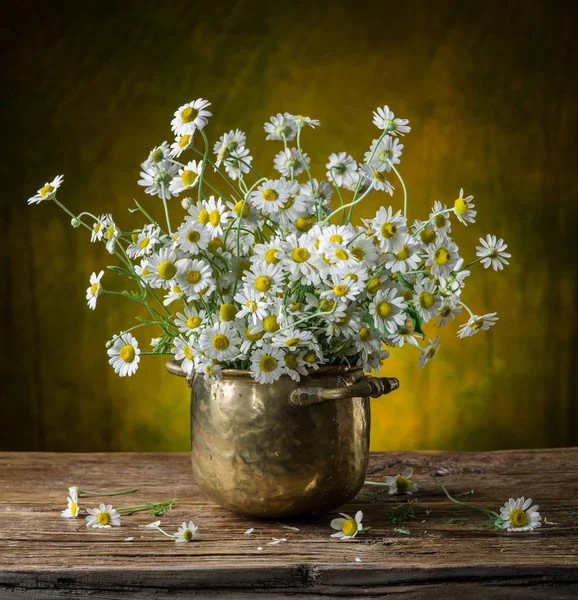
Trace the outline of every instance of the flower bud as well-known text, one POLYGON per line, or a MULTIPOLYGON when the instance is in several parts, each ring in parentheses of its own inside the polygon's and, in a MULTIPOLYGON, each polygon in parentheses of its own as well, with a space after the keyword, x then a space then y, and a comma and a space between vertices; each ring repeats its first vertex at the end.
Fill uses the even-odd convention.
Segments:
POLYGON ((81 220, 76 217, 75 217, 71 219, 71 223, 72 227, 77 228, 81 225, 81 220))
POLYGON ((186 197, 182 199, 181 203, 182 207, 186 210, 189 210, 193 205, 194 204, 191 198, 190 197, 186 197))

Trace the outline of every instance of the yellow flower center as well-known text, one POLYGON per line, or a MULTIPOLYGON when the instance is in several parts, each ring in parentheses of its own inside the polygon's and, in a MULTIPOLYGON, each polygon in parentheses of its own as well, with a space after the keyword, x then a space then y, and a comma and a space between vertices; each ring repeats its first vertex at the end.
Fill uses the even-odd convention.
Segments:
POLYGON ((413 292, 411 290, 407 289, 406 289, 402 291, 401 295, 404 300, 408 301, 412 300, 413 296, 413 292))
POLYGON ((183 109, 180 114, 182 122, 184 123, 188 123, 193 122, 197 114, 197 110, 189 106, 183 109))
POLYGON ((211 211, 209 218, 210 223, 214 226, 217 226, 220 222, 220 215, 219 211, 215 209, 215 210, 211 211))
POLYGON ((261 331, 256 333, 251 333, 251 328, 247 328, 246 333, 247 337, 250 341, 255 342, 261 339, 264 335, 265 331, 261 331))
POLYGON ((384 238, 389 239, 393 238, 396 234, 397 232, 397 227, 394 223, 389 222, 385 223, 381 226, 381 233, 384 238))
POLYGON ((54 191, 54 187, 50 184, 46 184, 41 188, 40 193, 41 197, 44 198, 48 195, 52 193, 54 191))
POLYGON ((443 317, 448 317, 452 312, 452 310, 451 306, 447 305, 445 305, 440 311, 440 315, 443 317))
POLYGON ((193 229, 194 230, 189 230, 186 235, 186 238, 188 242, 193 243, 197 243, 201 237, 199 232, 198 231, 193 229))
POLYGON ((359 338, 363 341, 367 341, 371 339, 372 337, 372 333, 370 329, 365 327, 362 327, 359 332, 359 338))
POLYGON ((263 355, 260 359, 259 363, 259 367, 261 371, 265 372, 269 372, 273 371, 276 367, 277 363, 274 357, 270 355, 263 355))
POLYGON ((411 484, 411 482, 406 478, 400 475, 399 474, 396 478, 397 491, 401 494, 406 493, 409 488, 411 484))
POLYGON ((91 285, 90 292, 92 296, 95 296, 100 286, 101 285, 97 282, 91 285))
POLYGON ((379 279, 377 278, 372 278, 367 284, 366 288, 367 290, 370 294, 374 294, 380 289, 381 283, 379 279))
POLYGON ((335 286, 334 285, 333 292, 337 297, 342 297, 346 295, 348 291, 348 290, 347 286, 340 284, 339 284, 335 286))
POLYGON ((274 248, 271 248, 266 251, 264 256, 266 264, 275 264, 279 263, 279 259, 276 256, 278 250, 274 248))
POLYGON ((316 353, 312 350, 305 354, 303 358, 305 362, 309 363, 307 364, 312 364, 316 362, 317 358, 316 353))
POLYGON ((144 277, 151 274, 151 272, 146 269, 142 269, 141 274, 142 277, 144 277))
POLYGON ((188 328, 193 329, 194 329, 200 326, 201 322, 201 321, 200 317, 196 316, 192 316, 187 319, 186 324, 188 328))
POLYGON ((523 527, 527 524, 529 519, 527 514, 523 509, 516 508, 511 511, 509 518, 511 524, 515 527, 523 527))
POLYGON ((150 239, 148 238, 143 238, 139 244, 139 247, 142 249, 146 248, 150 242, 150 239))
POLYGON ((206 209, 203 209, 199 212, 198 217, 198 222, 203 225, 205 225, 209 222, 210 218, 209 213, 206 209))
POLYGON ((293 197, 289 197, 282 207, 284 211, 292 207, 294 203, 294 199, 293 197))
POLYGON ((316 220, 313 218, 299 217, 295 224, 297 230, 301 232, 306 232, 310 230, 316 220))
POLYGON ((186 278, 187 282, 191 284, 194 284, 198 283, 201 279, 201 274, 200 272, 195 270, 191 270, 186 274, 186 278))
POLYGON ((135 357, 135 351, 133 346, 129 344, 126 344, 120 351, 120 357, 123 361, 128 363, 133 361, 135 357))
POLYGON ((178 146, 182 149, 187 147, 189 143, 190 139, 190 135, 188 134, 184 134, 178 141, 178 146))
POLYGON ((424 229, 424 230, 420 232, 420 237, 421 241, 425 244, 430 244, 434 242, 436 237, 435 231, 431 229, 424 229))
POLYGON ((272 333, 276 332, 279 328, 279 326, 276 315, 266 316, 263 322, 263 327, 268 333, 272 333))
POLYGON ((172 262, 168 261, 162 261, 158 266, 157 272, 160 278, 164 280, 168 280, 173 279, 177 272, 177 267, 172 262))
POLYGON ((285 345, 287 347, 294 347, 298 345, 300 341, 300 338, 296 337, 293 337, 286 340, 285 345))
POLYGON ((278 194, 274 189, 268 188, 262 192, 262 198, 267 201, 273 201, 277 200, 278 196, 278 194))
POLYGON ((298 312, 301 308, 299 303, 295 302, 290 302, 289 305, 289 309, 293 312, 298 312))
POLYGON ((179 286, 174 286, 176 287, 173 287, 171 291, 172 291, 173 294, 180 294, 181 292, 181 290, 179 286))
POLYGON ((116 229, 114 225, 110 225, 106 227, 105 235, 106 239, 110 241, 114 236, 116 231, 116 229))
POLYGON ((227 349, 229 345, 229 340, 224 334, 218 334, 213 337, 212 344, 213 348, 220 351, 227 349))
POLYGON ((434 218, 434 222, 435 226, 439 229, 443 228, 446 225, 447 221, 446 217, 443 215, 436 215, 434 218))
POLYGON ((284 360, 287 367, 288 368, 292 370, 296 370, 298 366, 298 362, 295 354, 287 354, 284 356, 284 360))
POLYGON ((386 180, 386 176, 384 172, 374 171, 372 173, 373 178, 381 182, 387 181, 386 180))
POLYGON ((220 317, 222 321, 229 322, 235 319, 237 312, 237 308, 233 304, 227 303, 221 306, 219 311, 220 317))
POLYGON ((442 266, 448 263, 450 257, 450 253, 444 248, 437 248, 434 254, 434 260, 436 264, 442 266))
POLYGON ((306 248, 298 247, 292 250, 291 257, 294 262, 301 263, 307 261, 310 256, 309 252, 306 248))
POLYGON ((334 255, 337 259, 342 260, 347 260, 349 256, 347 252, 345 250, 341 249, 337 249, 334 253, 334 255))
POLYGON ((184 540, 188 542, 190 542, 193 538, 193 533, 190 529, 186 529, 182 534, 184 540))
POLYGON ((425 309, 428 309, 432 307, 435 301, 434 296, 430 292, 424 291, 419 294, 418 301, 420 306, 425 309))
POLYGON ((455 201, 454 207, 456 214, 462 216, 467 212, 468 208, 469 208, 468 203, 465 199, 461 198, 460 198, 455 201))
POLYGON ((390 303, 383 301, 377 305, 377 312, 380 317, 385 318, 386 318, 392 315, 393 309, 390 303))
POLYGON ((335 235, 330 236, 329 241, 333 243, 341 243, 343 240, 341 236, 337 234, 333 234, 335 235))
POLYGON ((97 520, 100 525, 108 525, 110 522, 110 516, 108 512, 100 512, 97 516, 97 520))
POLYGON ((234 210, 238 217, 240 217, 245 218, 249 216, 250 212, 250 207, 248 203, 245 203, 244 207, 243 205, 243 201, 239 201, 234 205, 234 210))
POLYGON ((270 289, 271 285, 271 280, 268 276, 262 275, 256 278, 254 286, 258 291, 262 292, 266 292, 270 289))
POLYGON ((217 237, 215 237, 210 241, 208 245, 211 250, 214 251, 224 246, 224 244, 221 238, 217 237))
POLYGON ((484 323, 483 319, 476 319, 470 326, 470 328, 475 331, 479 330, 483 325, 484 323))
POLYGON ((186 359, 189 360, 193 360, 193 354, 190 347, 189 346, 185 346, 183 350, 183 353, 186 359))
POLYGON ((99 222, 98 222, 94 224, 93 228, 93 232, 96 234, 100 231, 102 224, 99 222))
POLYGON ((346 519, 342 525, 342 531, 345 535, 350 536, 354 535, 357 531, 357 524, 355 520, 351 519, 346 519))
POLYGON ((70 511, 73 515, 77 513, 77 509, 78 507, 76 502, 71 502, 70 507, 70 511))
POLYGON ((336 303, 332 300, 328 299, 325 299, 320 302, 319 307, 321 311, 326 312, 332 311, 336 303))
POLYGON ((410 253, 409 249, 405 244, 400 250, 399 252, 398 252, 394 255, 397 260, 405 260, 409 257, 410 253))
POLYGON ((197 177, 197 175, 194 171, 190 170, 184 170, 182 174, 181 175, 181 180, 183 184, 183 185, 188 186, 192 185, 195 181, 197 177))
POLYGON ((354 247, 350 249, 351 254, 358 260, 361 261, 365 258, 365 251, 360 247, 354 247))

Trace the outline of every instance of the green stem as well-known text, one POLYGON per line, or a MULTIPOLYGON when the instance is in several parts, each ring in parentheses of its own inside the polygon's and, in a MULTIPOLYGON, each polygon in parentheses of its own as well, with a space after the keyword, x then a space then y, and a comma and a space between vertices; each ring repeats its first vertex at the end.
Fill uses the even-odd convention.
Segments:
POLYGON ((147 212, 136 200, 137 199, 133 199, 137 207, 137 209, 129 209, 128 208, 129 212, 133 213, 137 211, 137 210, 141 212, 152 224, 157 224, 156 222, 147 212))
POLYGON ((169 214, 165 190, 164 183, 161 183, 161 191, 163 204, 164 208, 168 231, 166 232, 170 235, 172 231, 169 214))
POLYGON ((486 514, 489 514, 497 518, 500 518, 500 515, 494 511, 487 509, 482 508, 475 505, 457 500, 451 496, 446 488, 434 475, 430 475, 431 477, 442 490, 448 499, 455 504, 466 507, 475 509, 486 514))
POLYGON ((172 507, 176 501, 176 499, 172 499, 167 501, 159 503, 154 503, 127 507, 123 507, 116 509, 119 514, 126 514, 131 513, 142 512, 148 510, 154 511, 156 512, 163 511, 172 507))
POLYGON ((395 167, 390 160, 390 166, 397 176, 402 186, 404 197, 404 203, 403 216, 407 218, 407 192, 406 187, 404 181, 399 172, 395 167))
POLYGON ((324 219, 320 224, 323 225, 334 216, 338 213, 347 208, 352 207, 361 202, 373 189, 373 185, 371 185, 362 196, 356 200, 355 200, 350 203, 341 206, 334 211, 324 219))
POLYGON ((88 491, 78 488, 78 497, 85 495, 86 496, 116 496, 128 494, 133 493, 138 491, 138 488, 133 488, 120 491, 116 492, 92 492, 88 491))
POLYGON ((458 273, 463 271, 467 269, 473 265, 489 257, 490 256, 481 256, 483 257, 479 257, 468 264, 462 267, 458 272, 458 273))
POLYGON ((198 185, 198 202, 201 203, 202 186, 204 177, 204 173, 207 162, 208 153, 209 149, 209 145, 207 137, 204 131, 205 130, 201 130, 201 134, 204 140, 205 148, 198 185))

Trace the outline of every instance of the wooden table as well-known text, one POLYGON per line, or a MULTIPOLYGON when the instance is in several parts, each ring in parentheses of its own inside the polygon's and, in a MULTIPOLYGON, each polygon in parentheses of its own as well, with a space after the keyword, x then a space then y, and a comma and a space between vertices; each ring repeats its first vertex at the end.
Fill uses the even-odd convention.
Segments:
MULTIPOLYGON (((473 453, 422 452, 373 454, 367 478, 373 481, 411 465, 421 489, 415 496, 389 497, 386 488, 365 486, 355 501, 341 510, 351 514, 361 508, 372 531, 345 542, 331 539, 329 523, 334 514, 282 523, 300 531, 283 528, 280 524, 234 515, 206 500, 193 482, 188 454, 94 454, 0 453, 0 599, 133 598, 157 599, 198 597, 277 598, 285 594, 298 598, 377 598, 544 599, 553 600, 578 598, 578 449, 473 453), (121 528, 87 530, 84 519, 64 520, 59 513, 66 506, 67 487, 73 484, 89 490, 140 488, 135 494, 110 499, 118 507, 179 498, 171 512, 161 517, 163 527, 173 533, 182 521, 191 519, 198 525, 203 541, 179 545, 155 531, 137 527, 157 519, 145 513, 123 517, 121 528), (466 500, 496 510, 511 496, 531 496, 540 506, 540 512, 551 523, 534 532, 518 534, 492 531, 479 527, 485 516, 468 509, 455 509, 428 476, 437 473, 454 495, 474 491, 466 500), (413 500, 414 519, 392 525, 391 514, 400 514, 399 505, 413 500), (283 544, 268 546, 273 537, 288 539, 283 544), (252 526, 255 530, 250 536, 243 533, 252 526)), ((98 505, 98 499, 81 498, 84 508, 98 505)))

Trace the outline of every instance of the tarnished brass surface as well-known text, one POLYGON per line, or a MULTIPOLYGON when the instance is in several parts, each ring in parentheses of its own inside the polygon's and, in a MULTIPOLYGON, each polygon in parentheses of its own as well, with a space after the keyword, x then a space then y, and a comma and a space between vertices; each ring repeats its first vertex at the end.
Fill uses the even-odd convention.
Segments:
MULTIPOLYGON (((295 382, 286 375, 270 386, 255 383, 247 371, 224 370, 222 381, 206 381, 200 376, 194 376, 191 382, 191 428, 193 473, 197 484, 206 495, 220 505, 238 513, 267 518, 275 518, 326 511, 340 506, 353 498, 363 485, 368 460, 370 419, 368 395, 387 393, 398 387, 398 381, 365 377, 361 370, 326 366, 295 382), (350 395, 348 385, 356 395, 363 392, 366 396, 350 395)), ((169 361, 166 368, 173 374, 185 376, 176 362, 169 361)))

